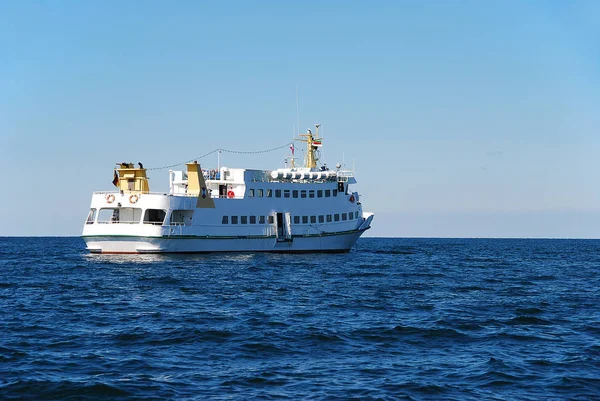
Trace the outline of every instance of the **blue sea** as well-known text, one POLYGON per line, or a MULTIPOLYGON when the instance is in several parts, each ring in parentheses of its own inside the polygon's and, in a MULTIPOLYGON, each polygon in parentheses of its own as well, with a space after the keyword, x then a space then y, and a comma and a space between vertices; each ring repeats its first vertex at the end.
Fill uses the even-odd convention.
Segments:
POLYGON ((348 254, 316 255, 258 254, 249 253, 172 256, 148 255, 89 255, 81 238, 0 238, 0 400, 564 400, 600 400, 600 240, 456 239, 392 239, 362 238, 348 254))

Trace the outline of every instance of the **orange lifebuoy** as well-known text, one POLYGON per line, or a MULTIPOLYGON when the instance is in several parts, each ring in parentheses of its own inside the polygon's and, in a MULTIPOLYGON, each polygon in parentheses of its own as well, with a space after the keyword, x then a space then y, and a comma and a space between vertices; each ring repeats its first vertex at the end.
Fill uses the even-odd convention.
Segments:
POLYGON ((132 194, 129 198, 130 203, 134 204, 139 200, 139 196, 135 194, 132 194))
POLYGON ((112 194, 107 194, 106 197, 106 202, 109 203, 109 204, 114 202, 115 198, 116 197, 112 194))
POLYGON ((235 195, 233 191, 228 191, 227 195, 229 199, 230 198, 233 198, 235 195))
POLYGON ((350 202, 354 203, 355 199, 353 195, 351 195, 349 199, 350 202))

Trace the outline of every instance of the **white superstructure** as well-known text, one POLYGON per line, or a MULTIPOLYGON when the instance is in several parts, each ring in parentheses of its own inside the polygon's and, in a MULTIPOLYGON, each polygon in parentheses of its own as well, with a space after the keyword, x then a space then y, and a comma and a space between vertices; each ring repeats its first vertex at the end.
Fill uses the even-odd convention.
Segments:
POLYGON ((187 171, 169 171, 169 193, 150 193, 145 169, 140 164, 139 169, 128 163, 121 163, 115 171, 115 184, 120 189, 112 192, 95 192, 92 197, 91 208, 82 235, 90 251, 96 253, 228 252, 232 251, 301 252, 347 252, 364 231, 369 229, 374 214, 363 211, 358 192, 353 191, 349 186, 356 183, 353 172, 338 169, 334 171, 316 167, 316 150, 321 144, 318 133, 314 137, 310 130, 304 135, 307 146, 305 167, 270 170, 257 170, 221 167, 217 170, 203 170, 197 162, 187 164, 187 171))

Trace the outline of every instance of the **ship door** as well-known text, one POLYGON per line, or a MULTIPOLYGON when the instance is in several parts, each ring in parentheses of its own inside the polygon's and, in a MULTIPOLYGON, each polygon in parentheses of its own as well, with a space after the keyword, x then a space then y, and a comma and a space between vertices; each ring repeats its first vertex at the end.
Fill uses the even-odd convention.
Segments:
POLYGON ((284 227, 284 218, 283 213, 278 213, 276 214, 277 234, 277 241, 281 241, 285 240, 284 227))
POLYGON ((282 213, 277 213, 277 241, 292 241, 291 226, 291 215, 288 211, 285 215, 282 213))
POLYGON ((226 198, 227 196, 227 185, 219 185, 219 197, 222 198, 226 198))
POLYGON ((286 212, 285 215, 285 238, 287 241, 291 241, 292 240, 291 223, 291 214, 290 212, 286 212))

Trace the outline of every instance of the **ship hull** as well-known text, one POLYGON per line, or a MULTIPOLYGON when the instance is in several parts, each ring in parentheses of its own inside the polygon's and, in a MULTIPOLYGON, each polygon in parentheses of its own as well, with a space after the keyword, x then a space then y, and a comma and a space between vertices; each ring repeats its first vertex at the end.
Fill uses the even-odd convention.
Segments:
POLYGON ((329 233, 321 235, 294 236, 289 240, 281 240, 273 236, 257 237, 222 237, 200 236, 170 236, 154 237, 132 236, 114 236, 106 235, 83 237, 90 253, 116 254, 171 253, 201 253, 224 252, 264 252, 287 253, 312 253, 316 252, 333 253, 339 253, 348 252, 366 229, 337 233, 329 233))

